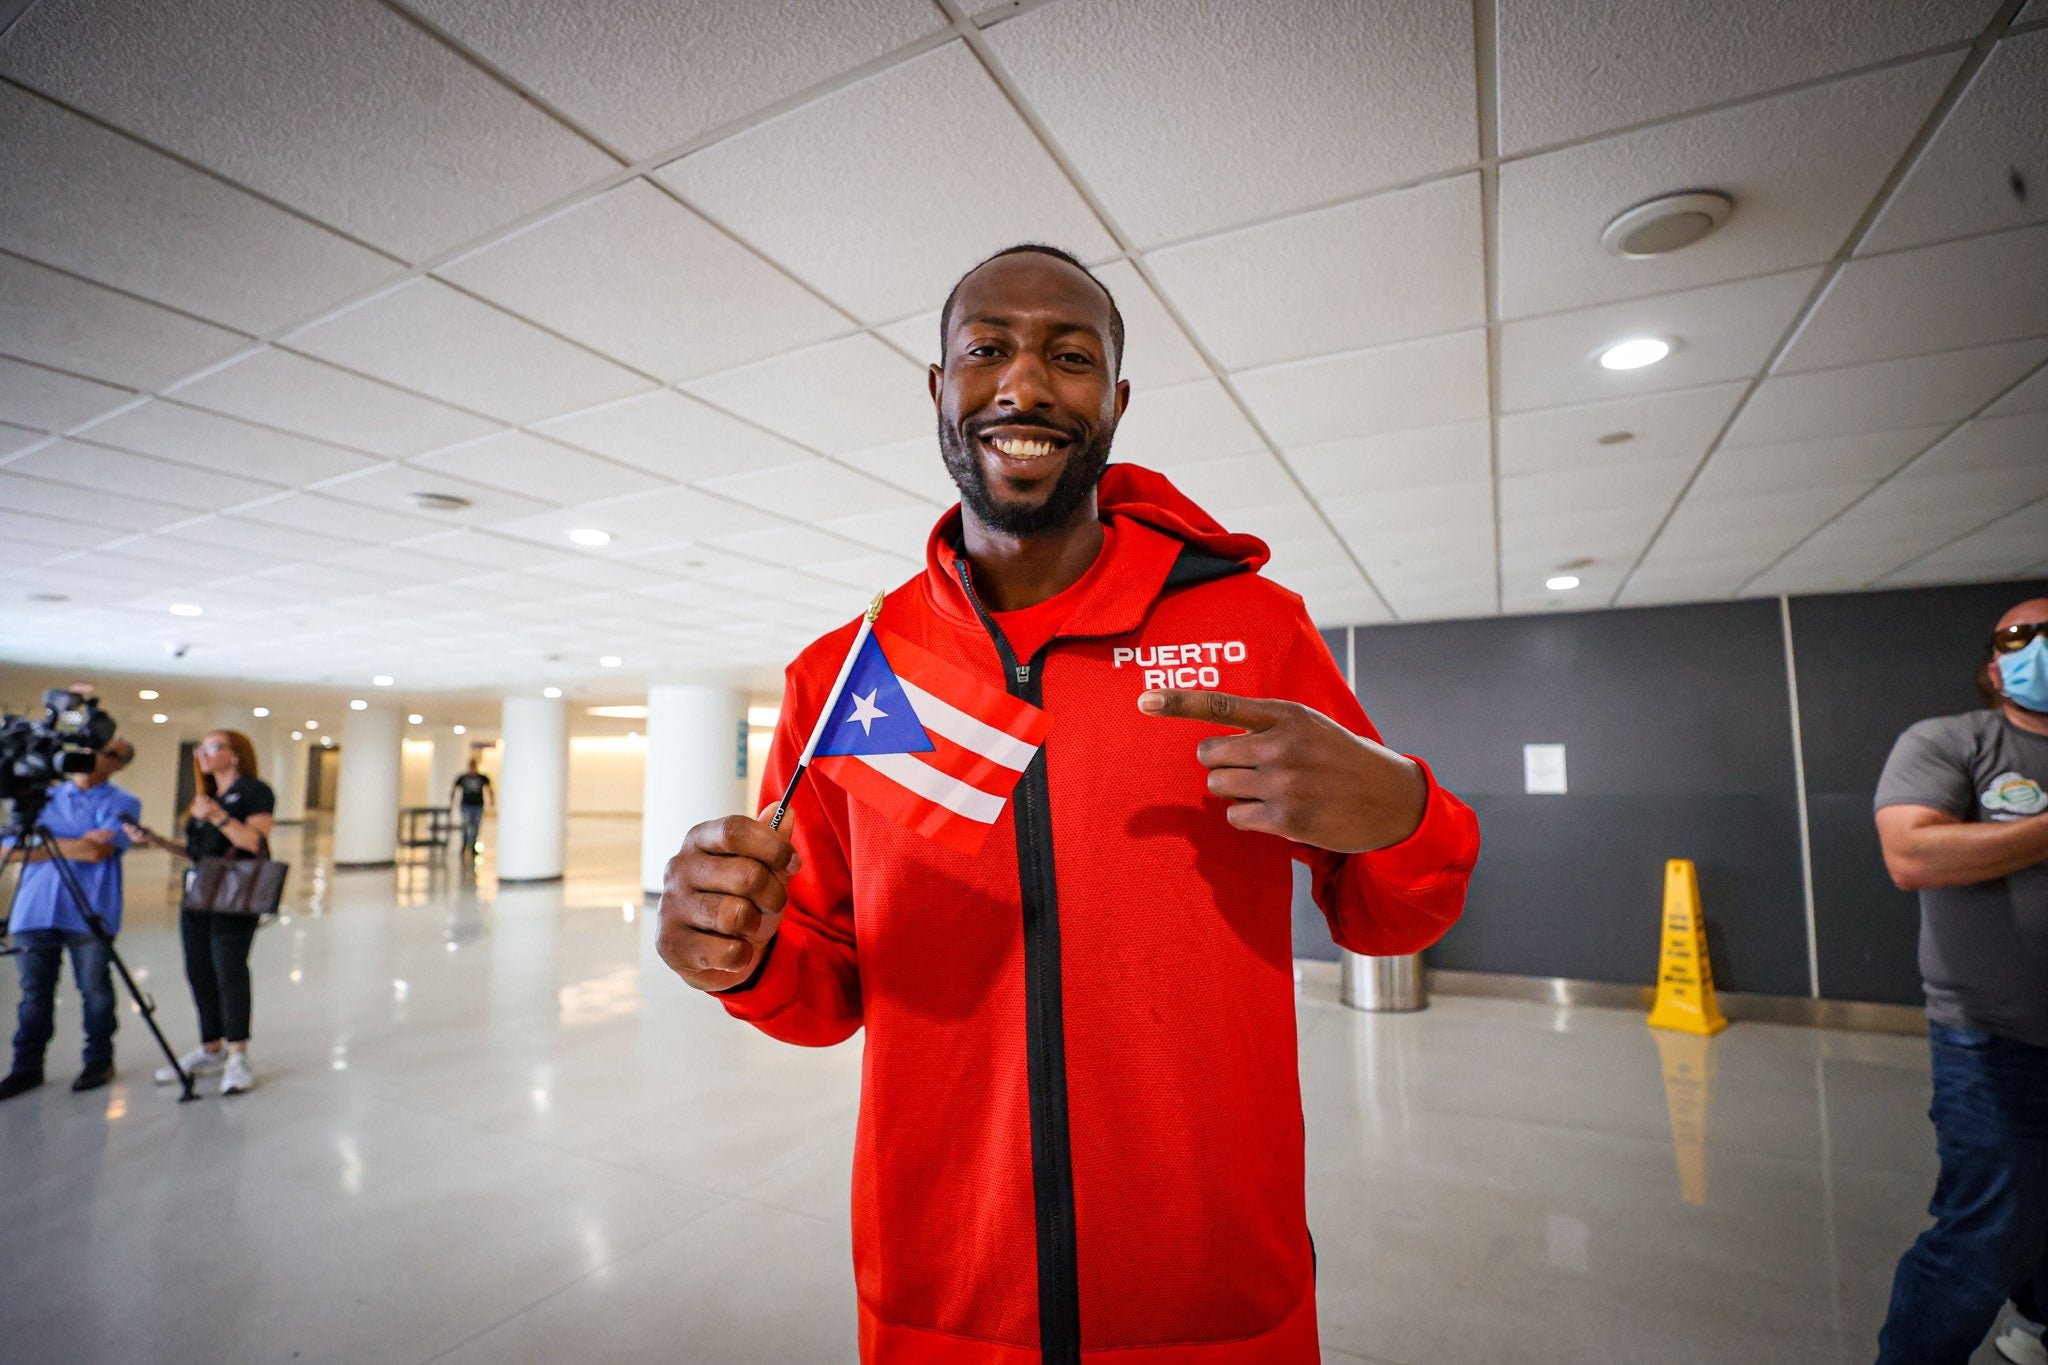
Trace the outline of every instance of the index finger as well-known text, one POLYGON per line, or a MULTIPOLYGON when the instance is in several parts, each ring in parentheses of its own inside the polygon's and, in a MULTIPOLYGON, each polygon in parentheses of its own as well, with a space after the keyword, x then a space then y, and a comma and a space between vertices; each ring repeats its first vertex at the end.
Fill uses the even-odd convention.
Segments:
POLYGON ((1149 690, 1140 694, 1137 700, 1138 709, 1147 714, 1200 721, 1230 726, 1250 732, 1262 731, 1276 724, 1286 715, 1293 704, 1282 700, 1244 697, 1218 691, 1190 690, 1149 690))
POLYGON ((761 821, 735 815, 701 824, 691 831, 691 840, 702 850, 715 854, 748 858, 762 863, 775 872, 793 872, 798 864, 794 843, 779 832, 772 831, 761 821))

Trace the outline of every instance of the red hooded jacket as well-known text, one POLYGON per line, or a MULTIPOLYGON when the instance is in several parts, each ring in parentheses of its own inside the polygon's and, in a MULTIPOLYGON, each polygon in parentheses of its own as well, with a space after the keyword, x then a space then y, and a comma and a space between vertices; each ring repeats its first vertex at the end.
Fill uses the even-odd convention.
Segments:
MULTIPOLYGON (((1361 954, 1406 954, 1433 944, 1459 915, 1480 839, 1474 814, 1432 779, 1424 820, 1404 843, 1348 857, 1233 828, 1206 789, 1195 745, 1222 727, 1142 715, 1134 699, 1149 686, 1202 686, 1305 703, 1361 735, 1378 737, 1295 595, 1259 576, 1265 544, 1226 532, 1158 474, 1121 463, 1105 472, 1097 503, 1112 535, 1061 631, 1034 659, 1015 659, 972 594, 954 510, 932 532, 926 571, 887 596, 880 625, 1046 709, 1053 728, 978 855, 969 859, 898 826, 815 771, 800 786, 787 826, 803 859, 781 930, 754 979, 719 997, 733 1015, 793 1044, 831 1045, 867 1028, 853 1186, 853 1232, 862 1357, 868 1362, 1115 1362, 1119 1365, 1244 1365, 1318 1360, 1293 996, 1289 860, 1305 862, 1337 942, 1361 954)), ((791 665, 762 800, 780 796, 857 628, 852 623, 814 643, 791 665)))

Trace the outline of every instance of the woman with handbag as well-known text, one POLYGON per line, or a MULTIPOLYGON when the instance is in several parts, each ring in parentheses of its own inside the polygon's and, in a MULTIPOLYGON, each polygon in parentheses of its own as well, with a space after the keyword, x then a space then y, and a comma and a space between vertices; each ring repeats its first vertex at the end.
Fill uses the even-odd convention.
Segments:
MULTIPOLYGON (((202 1045, 182 1058, 181 1065, 193 1075, 222 1074, 221 1094, 244 1093, 255 1084, 247 1056, 251 1008, 248 959, 261 915, 250 910, 246 893, 234 897, 235 908, 211 908, 223 903, 222 887, 239 887, 240 879, 221 877, 218 863, 269 859, 268 836, 273 829, 274 792, 258 778, 254 744, 240 731, 218 730, 208 733, 193 752, 200 787, 188 813, 183 846, 147 831, 140 831, 151 844, 193 860, 179 920, 186 970, 198 1014, 202 1045)), ((177 1072, 166 1066, 155 1073, 158 1083, 176 1083, 177 1072)))

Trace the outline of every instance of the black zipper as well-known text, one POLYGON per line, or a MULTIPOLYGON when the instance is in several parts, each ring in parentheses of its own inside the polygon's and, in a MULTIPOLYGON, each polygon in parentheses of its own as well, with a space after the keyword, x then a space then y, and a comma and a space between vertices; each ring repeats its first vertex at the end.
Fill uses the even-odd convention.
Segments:
MULTIPOLYGON (((1045 749, 1041 745, 1013 792, 1023 918, 1026 997, 1027 1067, 1042 1360, 1049 1365, 1078 1365, 1081 1359, 1075 1203, 1072 1172, 1063 1025, 1058 906, 1045 749)), ((974 592, 966 559, 955 562, 964 592, 992 639, 1005 671, 1006 691, 1032 705, 1042 705, 1042 668, 1050 640, 1028 664, 1019 665, 1011 646, 974 592)))

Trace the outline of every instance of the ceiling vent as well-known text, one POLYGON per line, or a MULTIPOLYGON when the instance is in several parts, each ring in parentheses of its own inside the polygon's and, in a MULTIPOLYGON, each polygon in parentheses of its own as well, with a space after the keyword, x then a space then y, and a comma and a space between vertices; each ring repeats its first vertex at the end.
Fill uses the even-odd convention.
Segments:
POLYGON ((1732 214, 1734 203, 1728 195, 1711 191, 1695 191, 1662 196, 1626 210, 1611 221, 1602 232, 1602 242, 1609 252, 1630 259, 1646 259, 1668 254, 1697 243, 1724 225, 1732 214))
POLYGON ((434 512, 452 512, 464 510, 472 505, 471 500, 457 495, 439 492, 415 492, 409 495, 410 504, 420 510, 434 512))

